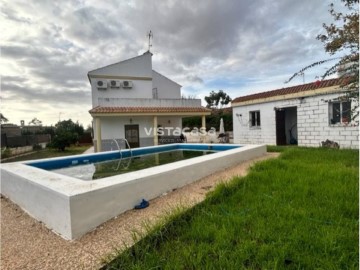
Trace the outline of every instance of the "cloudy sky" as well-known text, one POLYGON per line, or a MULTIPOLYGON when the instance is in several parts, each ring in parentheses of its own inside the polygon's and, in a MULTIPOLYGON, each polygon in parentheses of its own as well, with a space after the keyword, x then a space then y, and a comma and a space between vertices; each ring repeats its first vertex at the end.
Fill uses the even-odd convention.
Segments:
MULTIPOLYGON (((195 96, 201 99, 211 91, 222 89, 233 98, 243 95, 285 87, 303 82, 303 78, 297 78, 290 84, 283 84, 292 74, 308 64, 329 57, 324 53, 323 44, 315 38, 323 32, 322 23, 330 23, 332 19, 328 12, 330 1, 299 0, 226 0, 222 1, 200 0, 176 0, 120 1, 76 0, 68 1, 16 0, 2 1, 0 22, 1 42, 1 111, 12 123, 19 124, 22 119, 27 123, 36 117, 46 124, 54 124, 59 120, 70 119, 81 122, 85 127, 92 121, 88 111, 91 107, 91 91, 87 76, 88 71, 142 54, 147 50, 147 33, 151 29, 153 33, 153 68, 159 72, 182 85, 182 93, 186 96, 195 96)), ((305 73, 305 82, 311 82, 325 71, 325 66, 305 73)))

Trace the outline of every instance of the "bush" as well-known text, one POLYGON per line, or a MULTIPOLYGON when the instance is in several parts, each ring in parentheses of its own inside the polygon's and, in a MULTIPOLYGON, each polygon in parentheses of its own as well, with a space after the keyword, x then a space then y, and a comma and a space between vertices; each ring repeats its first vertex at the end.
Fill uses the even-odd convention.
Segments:
POLYGON ((1 149, 1 159, 3 159, 7 158, 11 156, 11 152, 9 148, 4 148, 6 149, 1 149))
POLYGON ((74 123, 70 118, 69 120, 65 120, 57 123, 55 126, 55 134, 50 144, 49 142, 49 147, 52 148, 56 148, 61 151, 65 151, 65 148, 77 142, 80 136, 84 135, 84 130, 82 126, 78 122, 74 123))
MULTIPOLYGON (((211 115, 206 116, 206 130, 210 130, 213 126, 217 131, 219 129, 220 123, 220 119, 223 118, 225 131, 232 131, 233 129, 233 124, 232 113, 231 111, 217 110, 213 110, 211 115)), ((183 128, 187 127, 191 129, 191 131, 194 127, 199 128, 201 127, 201 117, 197 116, 193 117, 187 117, 182 119, 182 124, 183 128)))

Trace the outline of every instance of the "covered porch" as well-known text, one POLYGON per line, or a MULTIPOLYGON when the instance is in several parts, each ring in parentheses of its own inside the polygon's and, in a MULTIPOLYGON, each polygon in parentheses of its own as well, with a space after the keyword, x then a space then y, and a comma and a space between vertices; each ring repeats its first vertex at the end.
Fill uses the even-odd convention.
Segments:
POLYGON ((89 111, 93 118, 94 138, 94 146, 96 152, 112 150, 116 150, 116 144, 122 143, 121 147, 127 147, 121 139, 126 139, 132 148, 179 142, 182 129, 182 117, 199 116, 202 120, 202 127, 206 127, 206 115, 210 115, 211 111, 203 107, 101 107, 99 106, 89 111))

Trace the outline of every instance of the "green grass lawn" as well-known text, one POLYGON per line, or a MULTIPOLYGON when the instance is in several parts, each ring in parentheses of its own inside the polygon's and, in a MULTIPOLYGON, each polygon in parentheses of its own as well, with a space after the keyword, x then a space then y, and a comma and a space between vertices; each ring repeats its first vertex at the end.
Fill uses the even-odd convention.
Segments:
POLYGON ((158 225, 145 237, 132 247, 119 254, 117 258, 106 265, 103 269, 359 269, 358 256, 359 203, 358 199, 359 173, 358 151, 326 149, 293 148, 284 149, 279 158, 262 162, 254 166, 246 177, 233 179, 231 183, 219 186, 204 202, 186 211, 166 218, 167 222, 158 225))
POLYGON ((9 159, 0 162, 4 163, 20 161, 31 160, 46 158, 56 157, 73 155, 80 154, 81 154, 88 149, 92 145, 86 145, 84 146, 72 146, 65 149, 65 151, 58 151, 57 149, 53 149, 47 148, 43 150, 37 151, 30 154, 23 155, 9 159))

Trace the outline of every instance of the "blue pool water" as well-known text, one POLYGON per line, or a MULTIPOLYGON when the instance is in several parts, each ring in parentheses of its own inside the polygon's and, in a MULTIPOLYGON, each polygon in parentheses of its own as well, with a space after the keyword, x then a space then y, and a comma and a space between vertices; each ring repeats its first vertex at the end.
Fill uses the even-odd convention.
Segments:
POLYGON ((66 175, 84 180, 93 180, 143 169, 169 163, 226 150, 237 148, 240 146, 228 145, 194 144, 171 144, 161 146, 140 148, 136 148, 132 150, 125 149, 120 152, 116 151, 84 155, 71 156, 60 158, 34 161, 26 163, 28 165, 66 175))

